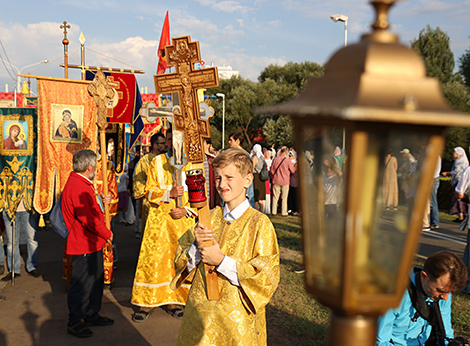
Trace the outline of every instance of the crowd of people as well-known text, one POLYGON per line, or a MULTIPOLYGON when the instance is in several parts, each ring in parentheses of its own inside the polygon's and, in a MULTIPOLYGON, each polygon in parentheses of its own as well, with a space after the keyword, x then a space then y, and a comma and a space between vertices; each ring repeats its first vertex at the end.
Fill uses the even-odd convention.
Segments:
MULTIPOLYGON (((467 243, 464 253, 463 261, 454 253, 447 251, 440 251, 428 257, 425 262, 423 268, 414 267, 409 274, 410 283, 398 307, 389 310, 379 318, 377 340, 377 346, 398 345, 463 345, 469 343, 461 337, 455 337, 451 322, 452 302, 452 293, 460 291, 466 293, 470 293, 470 283, 468 279, 470 274, 470 229, 468 229, 467 243)), ((423 230, 439 229, 439 215, 437 197, 437 191, 440 183, 439 176, 450 176, 451 192, 451 205, 449 213, 457 216, 454 221, 461 223, 460 228, 464 232, 468 227, 468 207, 467 202, 470 195, 470 168, 465 150, 461 147, 455 147, 453 151, 454 162, 451 171, 441 172, 441 160, 440 156, 433 172, 433 178, 430 198, 427 202, 422 223, 423 230)), ((407 147, 400 151, 402 155, 402 165, 398 167, 397 160, 389 149, 385 157, 385 172, 383 180, 383 198, 384 208, 398 210, 399 186, 408 204, 412 206, 416 188, 416 172, 422 168, 420 160, 426 148, 419 148, 414 156, 407 147)))
MULTIPOLYGON (((90 150, 80 150, 73 155, 73 170, 62 193, 62 211, 69 232, 65 252, 70 261, 68 301, 69 316, 67 332, 79 338, 92 337, 91 326, 108 326, 114 323, 112 319, 99 315, 104 286, 112 282, 112 267, 116 268, 117 252, 114 246, 114 222, 107 226, 104 216, 104 205, 110 205, 113 221, 133 226, 141 245, 133 282, 131 302, 137 309, 131 319, 136 323, 144 323, 158 307, 175 318, 183 319, 177 345, 222 344, 266 344, 265 308, 277 287, 279 280, 279 250, 275 230, 267 215, 296 216, 300 214, 297 151, 286 146, 276 149, 255 144, 250 152, 243 149, 244 135, 240 131, 229 135, 229 150, 215 151, 209 137, 204 140, 205 161, 204 165, 210 220, 207 225, 197 219, 197 212, 191 205, 185 179, 192 163, 176 170, 171 158, 173 150, 172 130, 151 136, 149 152, 142 154, 139 148, 121 176, 116 176, 109 161, 108 178, 102 176, 99 155, 90 150), (213 300, 206 291, 208 284, 205 265, 215 269, 220 299, 213 300), (109 195, 103 195, 103 185, 107 180, 110 187, 109 195), (219 332, 219 324, 224 324, 224 333, 219 332)), ((454 338, 450 318, 452 292, 459 290, 470 293, 469 279, 470 251, 468 243, 463 261, 454 254, 443 250, 429 257, 422 268, 413 268, 410 274, 410 287, 403 297, 399 307, 390 310, 379 319, 377 345, 401 344, 406 345, 422 344, 433 335, 442 342, 454 338), (436 319, 442 320, 437 328, 434 324, 436 319)), ((440 159, 435 170, 432 192, 423 221, 423 229, 439 228, 437 197, 440 176, 450 176, 453 194, 451 211, 464 226, 468 217, 466 201, 470 195, 470 168, 465 150, 457 146, 454 150, 454 164, 451 171, 442 173, 440 159)), ((420 152, 412 153, 407 147, 400 151, 402 159, 398 160, 390 149, 385 151, 382 191, 384 209, 394 212, 399 209, 400 191, 407 200, 413 201, 415 190, 414 176, 419 167, 420 152)), ((314 169, 316 153, 307 150, 302 156, 306 166, 322 176, 325 219, 335 220, 341 207, 341 193, 347 158, 337 146, 322 158, 321 167, 314 169)), ((34 278, 42 276, 37 269, 37 215, 24 209, 20 202, 16 215, 15 251, 19 254, 19 229, 25 230, 28 254, 25 271, 34 278)), ((13 261, 11 217, 4 211, 3 219, 6 230, 7 267, 9 272, 2 280, 11 280, 13 275, 20 277, 20 256, 13 261)), ((0 276, 4 271, 4 246, 0 243, 0 276)))
MULTIPOLYGON (((161 308, 175 318, 183 319, 178 341, 178 345, 239 343, 244 344, 266 344, 265 308, 277 287, 279 280, 279 249, 273 225, 265 214, 266 198, 271 189, 267 163, 259 145, 251 156, 241 148, 242 139, 231 136, 232 148, 216 153, 212 150, 209 138, 205 140, 207 188, 211 220, 196 223, 197 211, 191 207, 185 177, 193 164, 186 164, 180 171, 172 163, 172 130, 152 135, 149 152, 141 156, 137 153, 122 175, 116 176, 112 162, 108 161, 106 177, 101 170, 101 157, 91 150, 79 150, 73 154, 73 169, 63 190, 61 204, 64 221, 69 232, 64 253, 64 276, 69 279, 67 306, 69 311, 67 333, 79 338, 87 338, 93 335, 92 326, 109 326, 114 324, 113 319, 100 315, 103 290, 113 282, 113 271, 117 265, 117 250, 114 243, 114 222, 135 226, 135 235, 141 241, 130 302, 138 308, 131 318, 136 323, 144 323, 156 308, 161 308), (216 299, 206 294, 205 266, 211 266, 216 273, 216 283, 220 297, 216 299), (112 221, 107 223, 105 209, 109 210, 112 221), (220 323, 225 326, 224 334, 218 333, 220 323), (108 183, 108 195, 103 194, 108 183)), ((20 228, 34 230, 27 238, 35 238, 37 228, 37 214, 19 209, 16 214, 16 235, 20 234, 20 228), (30 225, 32 219, 36 224, 30 225)), ((20 263, 11 265, 10 218, 4 211, 3 218, 7 227, 7 268, 11 272, 2 279, 10 280, 13 273, 20 277, 20 263)), ((27 273, 40 278, 37 268, 37 244, 28 243, 27 273)), ((289 159, 290 172, 295 173, 295 164, 289 159)), ((286 156, 287 150, 282 149, 282 156, 286 156)))
MULTIPOLYGON (((298 200, 298 191, 299 181, 297 169, 297 153, 294 149, 283 146, 277 151, 273 145, 270 149, 266 147, 262 148, 260 144, 255 144, 249 154, 253 163, 253 170, 254 180, 252 185, 248 189, 248 197, 251 206, 263 213, 270 215, 276 215, 280 209, 281 216, 295 215, 299 215, 300 211, 298 200)), ((229 137, 229 144, 231 148, 236 148, 243 149, 244 137, 243 133, 239 132, 234 132, 229 137)))

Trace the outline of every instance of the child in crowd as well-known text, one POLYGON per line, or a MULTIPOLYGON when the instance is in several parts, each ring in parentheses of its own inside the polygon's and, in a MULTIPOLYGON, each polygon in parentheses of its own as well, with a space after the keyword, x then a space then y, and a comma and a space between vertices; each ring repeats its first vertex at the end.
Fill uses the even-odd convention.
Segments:
POLYGON ((186 282, 192 283, 179 335, 178 345, 267 345, 265 308, 275 291, 279 281, 279 251, 276 234, 272 224, 267 216, 251 207, 246 197, 246 189, 251 185, 253 178, 253 165, 249 156, 244 150, 231 148, 222 153, 212 161, 217 190, 225 204, 224 208, 213 209, 211 215, 211 229, 200 223, 196 225, 193 231, 189 230, 180 238, 175 263, 176 275, 171 284, 173 289, 186 282), (211 301, 207 299, 204 264, 216 267, 220 299, 211 301), (201 245, 208 240, 213 241, 212 247, 201 245))

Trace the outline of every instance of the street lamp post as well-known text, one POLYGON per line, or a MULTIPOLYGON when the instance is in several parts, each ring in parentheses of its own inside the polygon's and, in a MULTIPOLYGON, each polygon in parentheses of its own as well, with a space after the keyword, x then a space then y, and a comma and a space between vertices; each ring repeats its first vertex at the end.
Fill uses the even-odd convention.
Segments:
POLYGON ((9 62, 4 60, 1 57, 0 59, 2 61, 8 64, 16 70, 17 74, 16 84, 15 93, 15 107, 17 107, 17 102, 16 93, 20 91, 21 89, 21 80, 20 75, 23 69, 36 65, 43 63, 47 63, 49 62, 47 59, 25 66, 20 69, 19 69, 14 65, 9 62))
POLYGON ((216 96, 222 98, 222 107, 223 105, 222 114, 222 149, 224 149, 225 135, 225 94, 223 93, 217 93, 216 96))
POLYGON ((344 45, 346 48, 347 44, 347 30, 348 16, 347 16, 340 14, 334 14, 329 17, 335 22, 339 22, 337 21, 344 22, 345 34, 345 41, 344 45))
MULTIPOLYGON (((344 47, 348 46, 347 45, 347 30, 348 16, 347 16, 340 14, 334 14, 329 17, 335 22, 339 22, 338 21, 344 22, 345 35, 344 36, 344 47)), ((343 155, 345 155, 345 148, 346 136, 346 132, 344 128, 343 129, 343 139, 342 144, 343 142, 342 149, 343 155)))

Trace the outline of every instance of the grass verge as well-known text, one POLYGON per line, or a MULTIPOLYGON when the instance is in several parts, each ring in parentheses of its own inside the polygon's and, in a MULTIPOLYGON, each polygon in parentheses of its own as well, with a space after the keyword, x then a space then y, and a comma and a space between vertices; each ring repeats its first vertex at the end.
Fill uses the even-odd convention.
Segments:
MULTIPOLYGON (((325 345, 328 330, 330 310, 320 304, 306 292, 305 286, 304 275, 295 273, 294 270, 302 266, 301 222, 299 217, 293 217, 271 216, 270 218, 276 230, 280 249, 280 260, 281 279, 277 290, 267 308, 268 345, 273 346, 287 345, 314 346, 325 345)), ((470 339, 470 295, 456 292, 453 296, 452 312, 452 323, 456 336, 462 336, 470 339)), ((424 260, 416 259, 416 265, 422 266, 424 260)), ((447 219, 448 215, 444 216, 440 212, 442 219, 447 219)))

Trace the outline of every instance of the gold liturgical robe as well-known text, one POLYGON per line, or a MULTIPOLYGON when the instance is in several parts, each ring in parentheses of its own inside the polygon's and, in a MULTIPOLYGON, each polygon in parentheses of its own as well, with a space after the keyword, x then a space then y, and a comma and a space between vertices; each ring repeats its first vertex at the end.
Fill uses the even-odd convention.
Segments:
MULTIPOLYGON (((176 207, 175 200, 168 197, 174 183, 174 167, 170 165, 165 153, 154 158, 149 167, 145 194, 150 203, 149 213, 143 238, 134 280, 131 303, 138 306, 147 307, 155 307, 170 304, 185 305, 189 289, 189 285, 184 285, 174 292, 170 287, 171 281, 175 274, 174 261, 179 238, 190 228, 194 225, 194 218, 185 217, 175 220, 170 217, 170 210, 176 207)), ((183 197, 183 206, 189 206, 187 191, 183 197)), ((188 164, 183 170, 189 166, 188 164)))
POLYGON ((141 158, 138 162, 135 168, 133 182, 134 198, 138 199, 142 198, 141 228, 141 235, 143 235, 145 228, 146 223, 148 216, 150 204, 148 199, 142 197, 145 197, 145 187, 147 182, 148 172, 150 165, 152 161, 156 155, 151 152, 141 158))
POLYGON ((194 239, 191 229, 180 239, 175 264, 177 274, 172 282, 172 288, 176 288, 184 279, 189 280, 193 277, 192 284, 185 310, 177 345, 185 346, 196 345, 267 345, 265 308, 277 288, 280 276, 279 265, 279 250, 274 227, 267 216, 250 207, 245 212, 239 219, 230 222, 223 219, 223 210, 219 208, 213 210, 211 214, 211 221, 215 236, 223 254, 233 258, 236 262, 240 287, 231 284, 222 274, 218 274, 218 282, 221 299, 216 301, 209 301, 206 294, 204 266, 202 262, 188 275, 186 268, 188 259, 187 253, 194 239))

